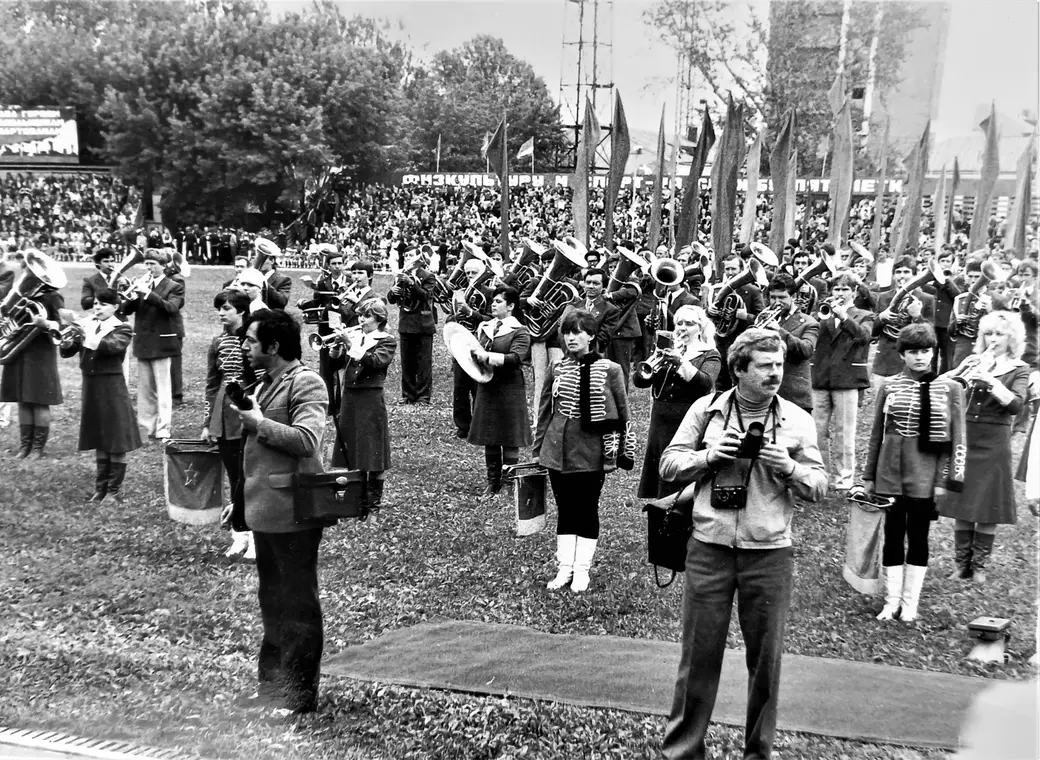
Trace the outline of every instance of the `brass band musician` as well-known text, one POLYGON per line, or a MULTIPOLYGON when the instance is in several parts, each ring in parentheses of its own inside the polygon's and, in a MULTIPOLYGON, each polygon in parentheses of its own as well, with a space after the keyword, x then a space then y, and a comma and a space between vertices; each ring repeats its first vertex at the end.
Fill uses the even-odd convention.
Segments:
MULTIPOLYGON (((469 258, 464 265, 466 284, 465 289, 454 290, 452 297, 452 313, 447 320, 464 324, 472 333, 484 321, 490 318, 486 310, 490 308, 492 297, 492 290, 482 283, 488 281, 490 273, 484 262, 477 258, 469 258)), ((471 378, 453 358, 452 364, 453 378, 453 419, 456 429, 456 437, 464 439, 468 438, 472 419, 472 411, 476 393, 476 381, 471 378)))
POLYGON ((405 271, 398 275, 397 281, 387 294, 387 302, 399 306, 399 320, 398 324, 401 365, 401 396, 400 403, 430 405, 433 385, 433 340, 436 329, 436 308, 434 300, 436 278, 429 268, 431 262, 425 255, 413 250, 406 260, 405 271))

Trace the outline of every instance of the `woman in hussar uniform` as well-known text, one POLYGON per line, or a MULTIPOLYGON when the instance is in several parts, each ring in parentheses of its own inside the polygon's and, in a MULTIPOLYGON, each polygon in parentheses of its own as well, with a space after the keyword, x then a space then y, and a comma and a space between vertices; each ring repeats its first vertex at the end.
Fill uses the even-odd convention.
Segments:
POLYGON ((336 443, 332 460, 333 466, 362 471, 362 502, 370 518, 377 518, 381 509, 386 471, 391 467, 391 445, 384 391, 386 374, 396 352, 397 342, 386 330, 388 314, 386 303, 377 297, 361 301, 356 310, 359 326, 338 329, 341 342, 330 348, 330 358, 337 359, 345 354, 346 362, 341 393, 341 403, 338 420, 338 433, 344 444, 342 448, 336 443))
POLYGON ((693 402, 712 391, 721 368, 721 357, 714 344, 714 326, 700 306, 684 305, 674 313, 674 346, 665 352, 662 366, 648 380, 635 371, 632 382, 638 387, 651 387, 654 400, 650 420, 647 445, 638 491, 639 498, 659 498, 681 489, 680 483, 661 481, 658 470, 661 454, 671 441, 693 402))
POLYGON ((503 465, 516 464, 519 460, 519 447, 531 445, 531 433, 522 365, 530 353, 530 333, 519 321, 521 307, 518 290, 508 286, 499 286, 493 293, 490 306, 492 319, 481 323, 476 334, 481 350, 474 350, 474 359, 492 369, 494 374, 489 382, 477 384, 468 443, 484 447, 487 476, 486 497, 492 497, 501 490, 503 465))
POLYGON ((82 407, 78 447, 80 451, 95 450, 96 476, 94 491, 88 502, 112 505, 122 502, 121 489, 125 477, 127 453, 141 447, 141 440, 123 372, 123 363, 133 335, 131 327, 116 315, 120 300, 116 292, 107 288, 96 292, 91 318, 84 321, 77 330, 80 334, 77 338, 64 341, 61 346, 61 355, 67 358, 79 353, 82 376, 82 407))
POLYGON ((972 579, 980 583, 985 582, 985 568, 993 545, 997 524, 1015 524, 1017 517, 1013 482, 1011 444, 1012 426, 1027 397, 1030 367, 1019 358, 1024 347, 1024 327, 1017 314, 997 310, 982 317, 973 354, 947 376, 961 377, 966 384, 967 457, 965 467, 965 487, 960 494, 949 494, 940 503, 939 514, 955 520, 955 569, 949 578, 972 579))

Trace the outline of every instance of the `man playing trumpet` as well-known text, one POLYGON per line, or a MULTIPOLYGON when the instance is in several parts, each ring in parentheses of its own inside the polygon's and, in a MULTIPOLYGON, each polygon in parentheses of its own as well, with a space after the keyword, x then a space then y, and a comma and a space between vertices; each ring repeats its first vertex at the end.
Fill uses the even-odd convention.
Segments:
POLYGON ((769 287, 769 306, 758 315, 755 326, 773 330, 779 333, 786 346, 783 379, 777 395, 811 413, 813 408, 811 385, 811 361, 817 342, 819 323, 811 317, 801 313, 796 296, 798 290, 794 279, 786 273, 779 273, 772 278, 769 287))
POLYGON ((405 269, 387 295, 388 302, 399 306, 399 339, 401 359, 401 396, 400 403, 430 405, 432 393, 432 365, 433 337, 436 330, 436 314, 434 304, 436 278, 428 269, 430 262, 426 255, 413 251, 406 261, 405 269))

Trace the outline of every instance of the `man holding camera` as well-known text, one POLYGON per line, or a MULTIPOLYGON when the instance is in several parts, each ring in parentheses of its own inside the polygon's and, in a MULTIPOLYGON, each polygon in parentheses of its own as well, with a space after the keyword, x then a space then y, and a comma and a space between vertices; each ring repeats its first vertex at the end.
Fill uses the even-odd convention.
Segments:
POLYGON ((728 352, 728 365, 735 384, 731 390, 696 400, 662 456, 659 469, 663 480, 682 481, 692 493, 692 534, 686 558, 682 650, 672 709, 662 746, 664 758, 706 758, 705 740, 718 689, 734 593, 746 649, 749 680, 744 758, 769 758, 774 743, 784 629, 792 594, 793 556, 791 525, 795 496, 816 502, 825 496, 827 479, 816 441, 816 430, 811 415, 777 395, 783 376, 786 345, 774 331, 750 328, 735 339, 728 352))

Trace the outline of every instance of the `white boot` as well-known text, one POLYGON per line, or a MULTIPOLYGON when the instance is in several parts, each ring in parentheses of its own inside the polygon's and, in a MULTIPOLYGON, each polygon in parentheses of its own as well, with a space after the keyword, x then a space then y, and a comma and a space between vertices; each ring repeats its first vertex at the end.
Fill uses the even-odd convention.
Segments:
POLYGON ((903 592, 904 574, 904 565, 897 566, 887 566, 883 568, 885 575, 886 588, 885 605, 875 619, 879 620, 892 620, 899 611, 903 592))
POLYGON ((588 588, 590 580, 589 572, 592 564, 598 540, 578 536, 575 553, 573 580, 570 587, 572 592, 579 593, 584 592, 588 588))
POLYGON ((557 535, 557 558, 559 567, 557 576, 547 584, 547 590, 557 590, 568 584, 572 579, 574 567, 575 548, 577 537, 572 535, 557 535))
POLYGON ((902 593, 900 620, 910 623, 916 619, 920 596, 927 570, 926 566, 905 565, 904 583, 902 593))
POLYGON ((246 551, 249 545, 247 536, 251 538, 251 531, 243 531, 231 530, 231 535, 233 540, 231 545, 225 553, 225 557, 235 557, 246 551))

